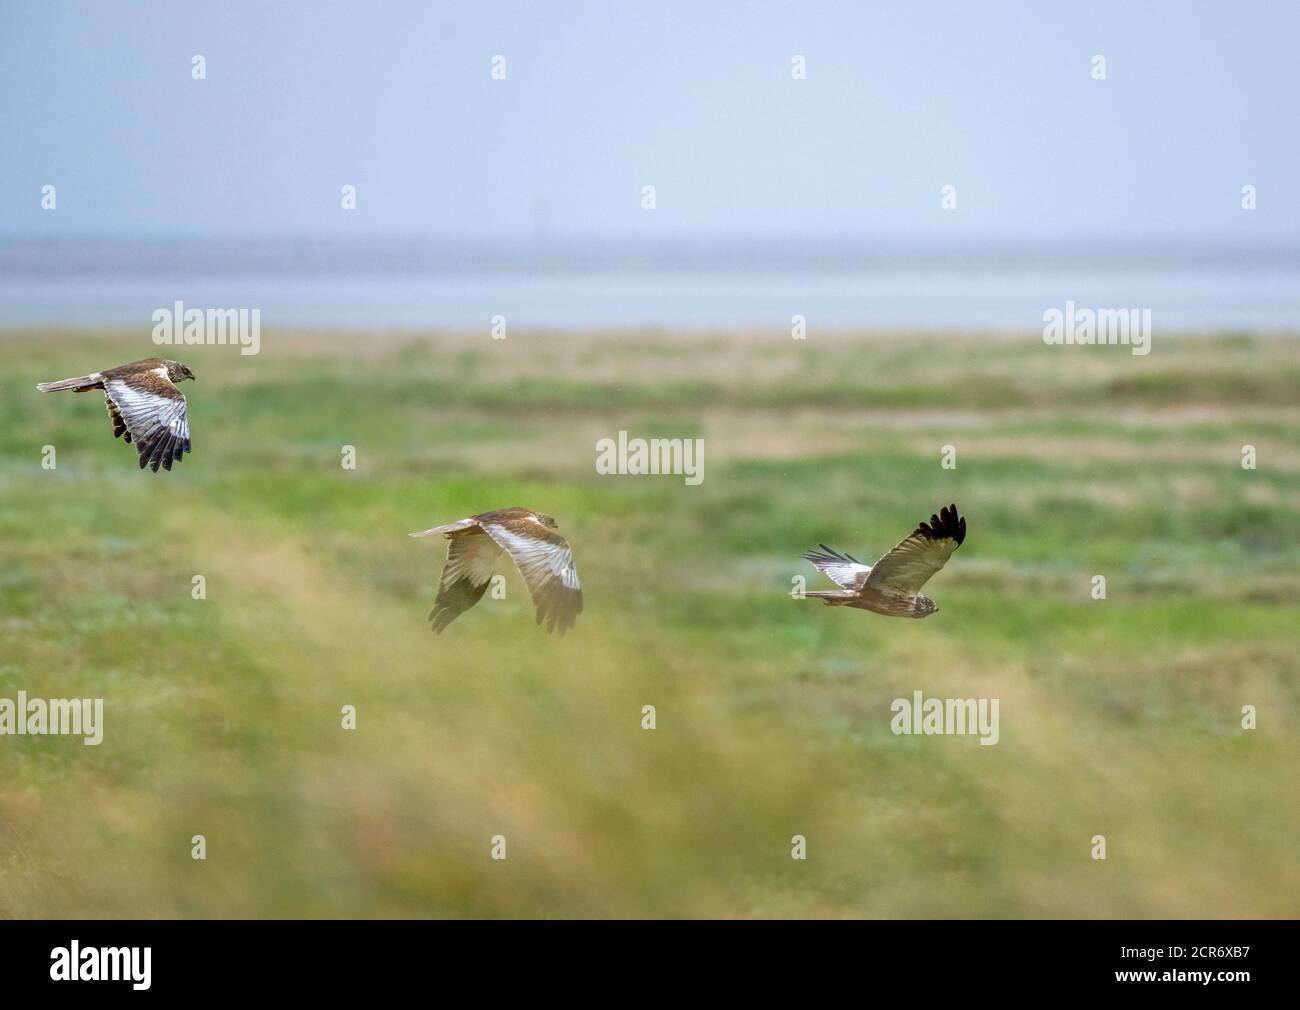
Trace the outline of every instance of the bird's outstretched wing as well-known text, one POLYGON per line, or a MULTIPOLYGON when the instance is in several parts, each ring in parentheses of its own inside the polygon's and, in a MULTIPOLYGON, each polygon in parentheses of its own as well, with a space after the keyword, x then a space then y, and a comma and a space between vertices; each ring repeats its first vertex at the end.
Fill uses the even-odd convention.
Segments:
POLYGON ((455 619, 476 604, 483 595, 492 576, 495 562, 501 551, 496 542, 479 528, 466 532, 459 532, 449 537, 447 561, 440 578, 438 595, 429 616, 433 630, 439 634, 455 619))
POLYGON ((562 635, 571 627, 583 607, 581 588, 571 549, 562 535, 535 519, 526 516, 498 520, 480 519, 480 527, 511 557, 528 587, 535 606, 537 624, 545 624, 548 631, 557 631, 562 635))
POLYGON ((966 532, 966 520, 958 516, 956 505, 941 508, 939 515, 931 515, 930 524, 921 521, 917 529, 888 552, 873 566, 865 582, 865 587, 904 596, 914 596, 930 577, 943 567, 952 553, 964 540, 966 532))
POLYGON ((844 589, 858 589, 871 571, 871 567, 863 564, 847 554, 842 554, 821 543, 822 554, 811 550, 802 556, 844 589))
POLYGON ((169 379, 153 370, 147 370, 105 380, 104 387, 115 436, 122 434, 127 442, 134 440, 139 456, 139 468, 149 467, 156 473, 160 465, 169 470, 191 447, 186 398, 169 379))

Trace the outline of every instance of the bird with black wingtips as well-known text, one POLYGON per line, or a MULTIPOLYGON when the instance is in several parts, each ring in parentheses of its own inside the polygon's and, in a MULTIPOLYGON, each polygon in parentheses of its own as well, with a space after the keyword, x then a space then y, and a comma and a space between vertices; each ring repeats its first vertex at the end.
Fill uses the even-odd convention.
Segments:
POLYGON ((38 391, 47 392, 70 390, 84 392, 96 389, 103 390, 115 437, 122 437, 127 444, 135 443, 141 470, 148 466, 155 474, 160 466, 169 471, 191 448, 186 398, 175 384, 186 379, 195 380, 194 373, 186 366, 170 359, 150 358, 81 376, 37 384, 38 391))
POLYGON ((953 503, 932 515, 929 524, 923 522, 871 567, 821 544, 822 552, 807 552, 803 556, 839 586, 839 590, 806 592, 805 597, 822 599, 827 605, 852 607, 888 616, 924 618, 938 611, 938 605, 920 592, 921 587, 947 563, 949 557, 965 541, 966 522, 953 503))

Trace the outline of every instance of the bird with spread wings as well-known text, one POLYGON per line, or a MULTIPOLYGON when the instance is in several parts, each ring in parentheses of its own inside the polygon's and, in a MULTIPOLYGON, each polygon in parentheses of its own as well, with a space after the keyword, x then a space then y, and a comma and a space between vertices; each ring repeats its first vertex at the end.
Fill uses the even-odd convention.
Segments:
POLYGON ((141 470, 148 466, 156 473, 160 466, 169 471, 191 448, 186 399, 175 383, 196 377, 187 366, 175 361, 158 358, 150 358, 98 372, 36 385, 41 392, 68 390, 83 392, 95 389, 103 389, 115 437, 123 437, 125 443, 135 443, 141 470))
POLYGON ((920 593, 921 587, 945 565, 951 555, 965 540, 967 520, 959 516, 955 504, 943 508, 926 523, 922 521, 914 531, 878 560, 874 566, 864 565, 851 556, 821 545, 822 552, 807 552, 803 556, 839 586, 840 590, 807 592, 806 597, 823 599, 827 605, 852 607, 890 616, 922 618, 938 611, 935 602, 920 593))
POLYGON ((441 575, 437 597, 428 619, 438 635, 456 618, 475 605, 483 595, 491 579, 496 559, 503 553, 509 555, 527 585, 536 609, 536 622, 562 635, 572 626, 583 607, 583 599, 571 549, 552 518, 529 509, 514 507, 478 514, 459 521, 410 534, 413 538, 443 534, 449 542, 446 564, 441 575))

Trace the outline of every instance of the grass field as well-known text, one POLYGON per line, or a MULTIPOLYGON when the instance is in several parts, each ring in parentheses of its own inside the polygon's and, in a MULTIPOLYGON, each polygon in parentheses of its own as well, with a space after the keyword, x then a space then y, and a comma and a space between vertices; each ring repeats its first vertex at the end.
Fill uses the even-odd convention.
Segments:
POLYGON ((224 916, 1300 916, 1300 621, 1300 342, 1241 334, 1158 339, 1148 358, 1116 348, 1055 348, 1027 336, 677 334, 345 335, 265 332, 258 357, 219 346, 175 349, 199 380, 187 385, 195 450, 172 474, 139 472, 132 449, 113 441, 101 395, 39 394, 33 384, 155 354, 147 335, 12 331, 1 338, 3 468, 0 472, 0 697, 103 697, 106 739, 96 748, 69 737, 0 737, 0 916, 224 916), (442 542, 408 540, 406 532, 512 504, 553 514, 574 547, 587 598, 575 632, 562 640, 537 630, 522 583, 510 569, 507 600, 486 600, 436 639, 424 623, 442 560, 442 542), (942 610, 927 621, 893 620, 789 598, 793 577, 817 575, 798 555, 821 540, 869 561, 949 500, 969 517, 968 541, 927 588, 942 610), (890 703, 918 689, 928 696, 1000 698, 1000 742, 892 735, 890 703), (597 476, 594 443, 618 433, 705 438, 705 479, 597 476), (507 860, 490 859, 491 836, 507 837, 507 860), (641 729, 641 706, 656 705, 657 729, 641 729), (1258 469, 1241 468, 1242 445, 1257 447, 1258 469), (356 446, 357 470, 340 467, 341 446, 356 446), (1256 706, 1259 728, 1242 730, 1242 706, 1256 706), (806 836, 808 859, 790 858, 793 835, 806 836), (358 728, 342 729, 340 709, 357 706, 358 728), (41 469, 42 446, 57 447, 57 469, 41 469), (207 860, 191 859, 193 835, 206 836, 207 860), (1107 577, 1107 599, 1091 599, 1093 575, 1107 577), (193 575, 206 577, 207 600, 191 599, 193 575), (957 469, 940 467, 942 446, 956 447, 957 469), (1089 855, 1097 834, 1106 836, 1107 860, 1089 855))

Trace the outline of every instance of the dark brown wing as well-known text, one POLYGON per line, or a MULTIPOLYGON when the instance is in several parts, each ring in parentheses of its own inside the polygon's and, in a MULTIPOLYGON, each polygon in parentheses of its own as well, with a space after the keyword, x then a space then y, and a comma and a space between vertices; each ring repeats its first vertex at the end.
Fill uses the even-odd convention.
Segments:
POLYGON ((528 587, 536 608, 537 624, 545 624, 548 631, 557 631, 562 635, 573 626, 577 615, 582 612, 583 602, 580 584, 570 547, 562 535, 530 515, 500 521, 485 520, 479 516, 481 528, 511 557, 528 587))
POLYGON ((921 522, 916 530, 887 553, 873 566, 863 587, 909 597, 915 595, 930 577, 943 567, 952 553, 964 540, 966 532, 965 519, 958 516, 956 505, 941 508, 940 514, 931 516, 930 525, 921 522))
POLYGON ((454 620, 477 603, 484 593, 493 573, 494 564, 501 551, 495 541, 481 530, 474 529, 449 535, 447 562, 441 575, 438 595, 429 616, 433 630, 439 634, 454 620))
POLYGON ((167 470, 191 448, 186 398, 162 371, 147 370, 120 377, 106 378, 104 388, 116 429, 120 422, 129 436, 125 440, 135 442, 141 468, 148 466, 156 473, 161 464, 167 470))

